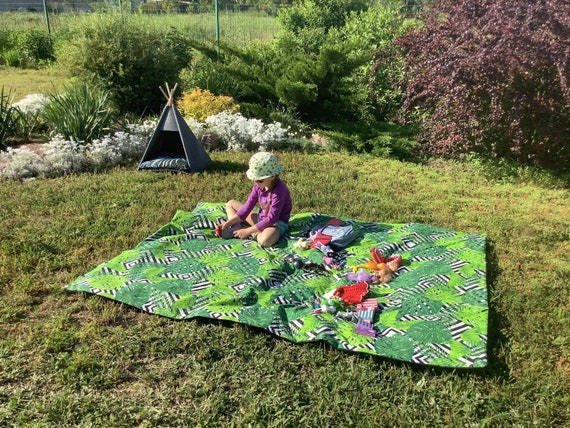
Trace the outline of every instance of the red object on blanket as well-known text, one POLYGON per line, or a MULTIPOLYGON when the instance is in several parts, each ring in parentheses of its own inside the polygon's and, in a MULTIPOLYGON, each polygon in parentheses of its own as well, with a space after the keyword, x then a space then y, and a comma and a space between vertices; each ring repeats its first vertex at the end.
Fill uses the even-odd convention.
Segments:
POLYGON ((377 248, 373 247, 370 251, 373 259, 377 264, 384 263, 385 263, 385 260, 383 256, 379 250, 377 248))
POLYGON ((370 251, 374 261, 379 264, 382 263, 386 264, 391 263, 392 263, 392 267, 397 267, 402 261, 402 257, 398 254, 394 254, 390 256, 386 259, 377 248, 373 247, 370 251))
POLYGON ((353 305, 361 303, 366 297, 369 291, 369 284, 365 281, 364 281, 348 286, 343 286, 336 288, 333 295, 341 299, 345 304, 349 305, 353 305))
MULTIPOLYGON (((317 244, 327 245, 332 241, 332 237, 323 233, 320 230, 313 239, 310 245, 311 248, 317 248, 317 244)), ((332 218, 323 226, 321 230, 324 230, 328 226, 342 226, 342 220, 337 218, 332 218)))

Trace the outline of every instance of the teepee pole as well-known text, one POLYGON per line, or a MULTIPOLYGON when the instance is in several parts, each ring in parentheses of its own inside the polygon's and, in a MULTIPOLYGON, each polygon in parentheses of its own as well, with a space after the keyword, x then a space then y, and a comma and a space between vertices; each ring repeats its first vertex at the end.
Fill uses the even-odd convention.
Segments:
POLYGON ((177 82, 171 90, 167 82, 165 83, 166 91, 161 87, 159 87, 160 90, 167 101, 167 106, 172 106, 173 104, 174 98, 174 94, 177 88, 178 84, 177 82))

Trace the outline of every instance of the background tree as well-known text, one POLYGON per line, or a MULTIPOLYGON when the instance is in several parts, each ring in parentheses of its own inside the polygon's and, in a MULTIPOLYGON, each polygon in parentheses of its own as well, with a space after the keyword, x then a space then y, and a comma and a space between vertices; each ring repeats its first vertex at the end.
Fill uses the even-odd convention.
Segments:
POLYGON ((552 167, 567 165, 570 158, 569 138, 570 130, 570 93, 568 81, 570 74, 570 10, 566 0, 531 0, 523 2, 515 0, 436 0, 424 8, 421 27, 397 40, 405 55, 403 78, 400 82, 403 90, 403 114, 406 119, 415 121, 423 127, 421 135, 425 150, 430 154, 445 155, 474 152, 552 167))

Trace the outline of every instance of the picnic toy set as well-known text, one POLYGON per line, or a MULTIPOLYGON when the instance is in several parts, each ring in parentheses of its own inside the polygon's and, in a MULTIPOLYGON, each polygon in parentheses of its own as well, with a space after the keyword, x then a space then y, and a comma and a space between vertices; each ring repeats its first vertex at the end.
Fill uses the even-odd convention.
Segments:
MULTIPOLYGON (((378 282, 387 283, 393 278, 402 262, 402 257, 398 254, 393 254, 386 258, 382 254, 377 248, 373 247, 370 251, 372 258, 364 263, 348 267, 353 271, 346 273, 345 277, 354 284, 339 287, 323 296, 314 303, 314 314, 320 314, 329 312, 345 320, 356 320, 357 324, 356 333, 374 337, 375 333, 372 323, 374 315, 378 309, 378 299, 366 299, 372 285, 378 282)), ((345 258, 348 253, 342 250, 356 239, 356 235, 353 227, 349 225, 344 225, 340 218, 331 218, 326 224, 316 226, 311 230, 307 239, 300 238, 296 243, 296 247, 302 250, 317 249, 324 254, 322 262, 331 269, 341 270, 345 265, 345 258)), ((297 267, 304 267, 298 258, 295 262, 297 267)))

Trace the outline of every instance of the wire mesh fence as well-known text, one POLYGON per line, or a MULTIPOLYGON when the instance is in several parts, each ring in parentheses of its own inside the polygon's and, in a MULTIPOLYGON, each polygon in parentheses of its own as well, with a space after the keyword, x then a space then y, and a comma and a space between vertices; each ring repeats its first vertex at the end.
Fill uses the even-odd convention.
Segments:
POLYGON ((65 30, 71 20, 78 19, 82 15, 94 12, 115 12, 135 16, 143 23, 151 21, 185 30, 189 34, 202 40, 225 41, 241 44, 255 40, 270 41, 278 29, 276 17, 279 9, 288 4, 277 1, 252 4, 239 4, 233 0, 211 0, 191 1, 169 0, 156 1, 152 0, 121 0, 93 2, 70 0, 0 0, 0 29, 21 30, 31 28, 44 29, 52 34, 65 30))
MULTIPOLYGON (((114 12, 136 16, 142 23, 153 22, 165 26, 177 27, 192 37, 206 41, 216 41, 240 44, 246 44, 254 40, 266 42, 271 41, 279 29, 276 17, 281 9, 290 6, 294 0, 113 0, 91 1, 69 0, 0 0, 0 32, 4 29, 19 30, 30 28, 46 29, 49 33, 54 34, 61 30, 66 30, 70 21, 93 12, 114 12)), ((417 14, 421 0, 370 0, 371 4, 382 6, 398 2, 407 14, 417 14)))

